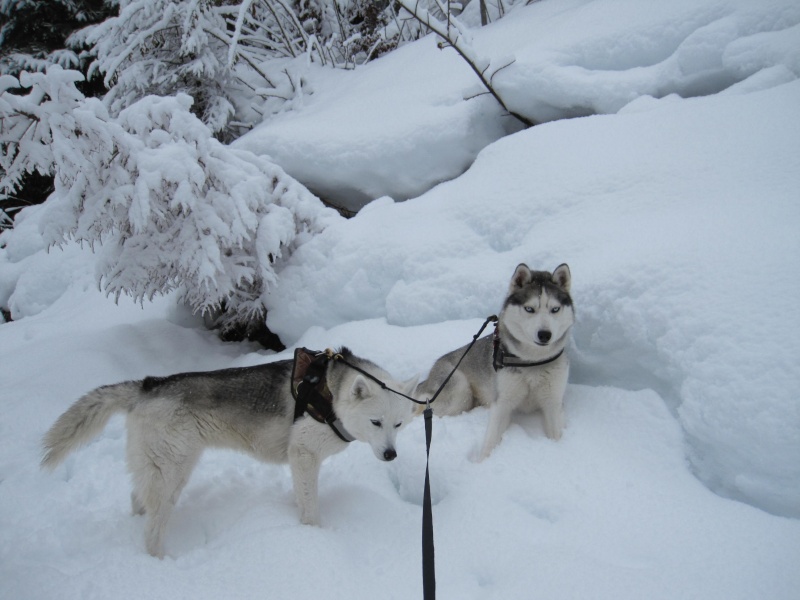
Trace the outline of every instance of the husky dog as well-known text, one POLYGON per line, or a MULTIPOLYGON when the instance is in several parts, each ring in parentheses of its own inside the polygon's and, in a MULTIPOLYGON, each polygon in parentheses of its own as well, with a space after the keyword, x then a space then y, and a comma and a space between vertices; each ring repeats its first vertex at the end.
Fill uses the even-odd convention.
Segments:
POLYGON ((417 383, 396 384, 384 370, 342 348, 337 355, 317 353, 317 379, 310 382, 328 399, 328 414, 322 414, 323 422, 316 421, 321 411, 296 405, 294 397, 310 360, 297 377, 298 358, 275 362, 257 366, 147 378, 97 388, 79 399, 59 418, 45 436, 42 466, 53 470, 71 452, 98 435, 114 412, 126 412, 127 440, 127 463, 133 479, 132 506, 134 514, 146 514, 146 548, 151 555, 162 558, 165 526, 181 492, 205 447, 222 447, 243 451, 264 462, 289 463, 302 524, 319 524, 317 481, 322 460, 345 449, 352 438, 370 444, 378 460, 391 461, 396 457, 395 443, 397 432, 413 418, 413 405, 389 392, 368 376, 374 376, 393 388, 409 393, 417 383))
MULTIPOLYGON (((551 273, 544 271, 532 271, 526 264, 519 264, 512 276, 508 292, 493 335, 479 338, 432 406, 434 414, 441 416, 458 414, 478 406, 489 406, 490 412, 489 421, 479 460, 488 457, 508 427, 514 410, 532 411, 538 408, 543 412, 545 434, 551 439, 559 440, 564 426, 563 399, 568 377, 569 361, 564 351, 574 319, 573 303, 570 295, 571 275, 568 265, 562 264, 551 273)), ((440 357, 433 366, 427 379, 416 388, 417 397, 431 397, 464 354, 465 346, 440 357)))

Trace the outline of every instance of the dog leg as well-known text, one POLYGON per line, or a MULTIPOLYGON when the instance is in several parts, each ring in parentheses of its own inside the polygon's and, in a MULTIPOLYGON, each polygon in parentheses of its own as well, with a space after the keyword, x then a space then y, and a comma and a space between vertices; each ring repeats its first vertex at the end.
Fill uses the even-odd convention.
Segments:
POLYGON ((513 410, 508 404, 497 401, 490 406, 490 412, 489 421, 482 449, 479 456, 479 461, 486 459, 500 441, 504 433, 509 427, 513 410))
POLYGON ((174 507, 199 457, 199 453, 194 456, 182 457, 177 463, 171 460, 154 462, 157 473, 153 474, 145 502, 145 510, 148 517, 146 528, 146 546, 149 553, 158 558, 163 558, 164 554, 163 545, 163 538, 167 523, 174 507))
POLYGON ((543 414, 544 428, 545 435, 549 438, 556 441, 561 438, 564 426, 564 420, 563 399, 565 394, 568 376, 568 371, 564 371, 560 376, 555 376, 551 386, 545 390, 544 397, 538 402, 543 414))
POLYGON ((171 514, 174 505, 170 503, 164 498, 160 498, 146 510, 147 516, 147 521, 145 535, 145 542, 148 553, 152 556, 160 559, 164 558, 163 539, 164 533, 168 519, 171 514))
POLYGON ((132 505, 135 512, 146 515, 145 536, 147 552, 156 558, 164 558, 163 538, 167 523, 177 500, 200 456, 200 449, 189 444, 185 440, 173 439, 169 445, 160 441, 153 445, 140 446, 133 452, 129 453, 130 466, 134 479, 134 491, 132 495, 132 505))
POLYGON ((303 524, 314 525, 319 525, 318 490, 318 481, 321 463, 321 459, 319 455, 303 447, 291 445, 288 454, 293 481, 293 485, 297 503, 300 510, 300 520, 303 524))
POLYGON ((146 510, 144 505, 137 493, 135 489, 131 494, 131 498, 132 514, 140 516, 145 514, 146 510))
POLYGON ((563 409, 561 401, 554 400, 542 405, 542 409, 544 424, 544 430, 545 434, 549 439, 557 441, 561 438, 564 426, 564 420, 563 409))

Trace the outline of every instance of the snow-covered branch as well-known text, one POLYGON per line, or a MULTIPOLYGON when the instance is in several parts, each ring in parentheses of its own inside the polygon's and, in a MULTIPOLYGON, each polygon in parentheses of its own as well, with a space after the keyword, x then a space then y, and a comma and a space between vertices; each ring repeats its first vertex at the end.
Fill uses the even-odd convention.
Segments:
MULTIPOLYGON (((46 73, 27 74, 13 87, 31 88, 27 96, 0 93, 3 149, 1 189, 13 190, 21 173, 34 170, 55 174, 55 191, 46 202, 45 239, 56 244, 72 239, 96 245, 100 255, 97 275, 108 294, 128 294, 139 300, 176 289, 194 310, 206 313, 225 307, 222 325, 232 327, 265 317, 264 296, 286 258, 304 239, 321 231, 336 214, 274 164, 247 151, 231 149, 214 138, 211 131, 190 110, 193 100, 183 93, 173 97, 147 96, 112 117, 100 100, 83 97, 73 84, 83 76, 52 65, 46 73)), ((13 82, 3 77, 3 87, 10 88, 13 82)))
POLYGON ((509 66, 507 62, 499 67, 493 68, 491 61, 478 55, 472 45, 472 40, 469 30, 454 16, 449 2, 436 1, 436 5, 443 14, 446 22, 439 20, 420 4, 420 0, 398 0, 398 4, 431 31, 443 39, 443 43, 452 47, 466 62, 475 73, 484 87, 506 111, 528 127, 535 125, 535 121, 526 116, 510 110, 504 101, 500 92, 493 83, 492 79, 495 73, 509 66))

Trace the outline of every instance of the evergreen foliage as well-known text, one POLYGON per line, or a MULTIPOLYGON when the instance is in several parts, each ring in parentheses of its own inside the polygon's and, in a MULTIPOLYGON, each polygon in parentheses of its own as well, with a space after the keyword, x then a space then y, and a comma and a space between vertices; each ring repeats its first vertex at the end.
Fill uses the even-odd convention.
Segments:
MULTIPOLYGON (((72 33, 91 24, 101 22, 113 12, 114 8, 106 0, 0 0, 0 75, 5 74, 17 76, 23 71, 42 71, 52 64, 82 71, 85 75, 88 63, 82 55, 81 48, 71 42, 70 37, 72 33)), ((53 190, 53 177, 34 172, 21 174, 13 195, 0 195, 0 230, 13 226, 13 216, 24 207, 43 202, 53 190)), ((85 95, 101 95, 106 91, 99 78, 85 79, 77 84, 85 95)))
MULTIPOLYGON (((320 232, 335 214, 270 161, 246 151, 231 149, 214 138, 208 128, 190 112, 192 99, 184 93, 169 97, 147 96, 112 117, 99 99, 83 97, 75 85, 81 74, 52 65, 45 73, 23 74, 18 83, 28 94, 0 94, 0 116, 19 132, 17 144, 4 144, 0 165, 5 173, 0 188, 13 188, 21 172, 55 173, 55 190, 47 202, 45 238, 50 244, 73 240, 90 243, 99 251, 98 274, 106 291, 117 296, 126 293, 140 300, 177 289, 185 303, 206 315, 224 310, 218 323, 224 330, 265 317, 263 294, 276 280, 277 270, 295 247, 309 236, 320 232)), ((0 79, 6 88, 15 83, 9 75, 0 79)))
MULTIPOLYGON (((0 0, 0 74, 18 75, 22 71, 42 71, 50 64, 58 64, 65 68, 81 69, 86 66, 80 55, 81 48, 71 42, 70 36, 76 31, 92 24, 101 22, 111 15, 114 9, 108 0, 0 0)), ((86 94, 89 89, 82 89, 86 94)))

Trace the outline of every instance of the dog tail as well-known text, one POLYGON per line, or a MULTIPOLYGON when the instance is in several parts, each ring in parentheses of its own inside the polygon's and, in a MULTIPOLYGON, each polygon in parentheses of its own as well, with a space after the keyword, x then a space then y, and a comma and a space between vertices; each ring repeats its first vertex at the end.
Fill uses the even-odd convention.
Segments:
POLYGON ((52 470, 62 462, 68 454, 86 444, 103 430, 112 415, 127 410, 136 399, 141 388, 141 382, 136 381, 105 386, 95 389, 78 400, 64 413, 56 421, 43 438, 44 455, 40 467, 52 470))

